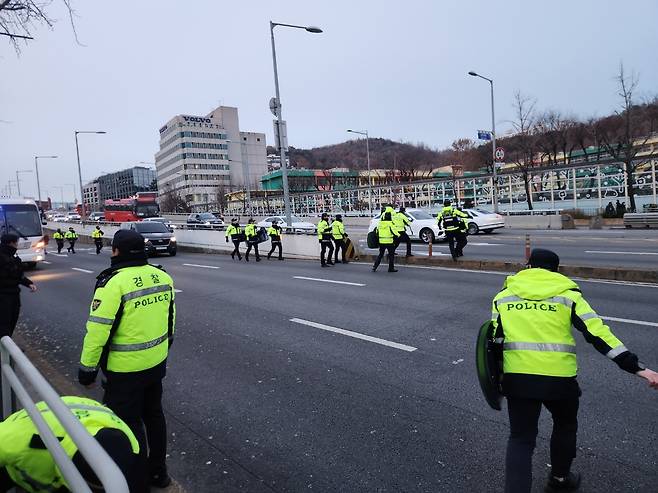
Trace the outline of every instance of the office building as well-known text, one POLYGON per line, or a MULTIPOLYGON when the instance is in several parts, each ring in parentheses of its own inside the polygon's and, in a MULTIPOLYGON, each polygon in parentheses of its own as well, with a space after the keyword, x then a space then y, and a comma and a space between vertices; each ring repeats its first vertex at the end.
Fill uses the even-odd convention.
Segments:
POLYGON ((156 173, 153 169, 141 166, 136 166, 119 171, 105 174, 83 186, 83 199, 87 210, 92 211, 103 210, 104 200, 113 199, 120 199, 135 196, 138 192, 157 191, 156 173))
POLYGON ((88 211, 96 211, 100 210, 101 203, 100 194, 100 189, 99 185, 98 180, 94 180, 83 186, 83 201, 85 205, 85 209, 88 211))
POLYGON ((218 202, 218 196, 247 186, 251 189, 257 189, 262 175, 267 172, 267 165, 265 135, 261 133, 239 131, 238 108, 221 106, 204 116, 177 115, 160 128, 160 149, 155 156, 159 195, 175 192, 180 195, 188 205, 195 207, 218 202))

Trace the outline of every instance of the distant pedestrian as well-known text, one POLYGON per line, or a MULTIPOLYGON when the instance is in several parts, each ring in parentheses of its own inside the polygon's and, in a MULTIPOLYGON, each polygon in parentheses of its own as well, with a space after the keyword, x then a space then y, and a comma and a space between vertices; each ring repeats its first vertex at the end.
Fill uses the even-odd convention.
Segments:
POLYGON ((19 317, 20 307, 20 285, 24 286, 28 288, 34 293, 37 289, 36 285, 28 278, 24 274, 23 265, 21 260, 16 254, 18 246, 18 236, 14 234, 3 234, 0 240, 0 338, 6 336, 12 336, 19 317))
POLYGON ((261 261, 258 248, 258 234, 254 218, 249 218, 247 226, 245 228, 245 233, 247 245, 247 248, 245 256, 245 259, 248 263, 249 259, 249 255, 253 247, 257 263, 261 261))
POLYGON ((327 213, 322 213, 321 219, 317 226, 318 239, 321 246, 321 251, 320 258, 322 267, 333 266, 333 255, 334 249, 332 239, 331 228, 329 224, 329 217, 327 213))
POLYGON ((79 236, 78 235, 75 231, 73 227, 69 227, 69 230, 65 233, 64 238, 68 241, 69 245, 67 248, 67 252, 71 252, 71 253, 75 254, 75 244, 79 236))
POLYGON ((278 224, 276 220, 273 220, 270 227, 268 228, 267 232, 271 240, 271 249, 267 255, 267 259, 269 260, 277 247, 278 249, 278 260, 284 260, 282 253, 282 228, 278 224))
POLYGON ((338 256, 341 252, 341 261, 344 265, 348 263, 346 256, 347 245, 346 240, 347 236, 344 225, 342 221, 342 215, 338 214, 335 218, 331 225, 332 234, 332 238, 334 242, 335 249, 334 254, 334 263, 339 263, 338 256))
POLYGON ((96 249, 96 254, 100 254, 101 251, 103 247, 103 240, 104 232, 100 229, 100 225, 97 225, 93 231, 92 231, 91 235, 94 241, 96 249))
POLYGON ((371 270, 375 272, 380 264, 384 254, 388 253, 388 272, 397 272, 394 265, 395 240, 399 235, 392 221, 392 216, 390 212, 385 212, 377 227, 377 231, 379 242, 379 253, 371 270))
POLYGON ((623 213, 622 210, 622 206, 621 202, 617 199, 616 201, 615 208, 615 212, 617 217, 622 217, 623 213))
POLYGON ((609 201, 605 209, 605 215, 608 217, 613 217, 615 214, 615 210, 614 206, 611 201, 609 201))
POLYGON ((242 260, 239 248, 241 242, 245 236, 243 231, 240 226, 238 216, 231 219, 231 223, 227 229, 225 234, 226 242, 229 242, 229 238, 233 242, 234 248, 231 254, 233 260, 237 254, 238 260, 242 260))
POLYGON ((59 227, 54 234, 53 232, 53 238, 56 242, 57 248, 57 253, 60 254, 62 249, 64 246, 64 234, 59 227))
POLYGON ((406 209, 403 205, 399 209, 399 211, 393 214, 393 220, 394 226, 399 235, 395 240, 395 250, 400 245, 402 241, 406 241, 406 256, 408 257, 413 256, 411 250, 411 241, 406 231, 407 227, 410 226, 411 222, 406 214, 406 209))

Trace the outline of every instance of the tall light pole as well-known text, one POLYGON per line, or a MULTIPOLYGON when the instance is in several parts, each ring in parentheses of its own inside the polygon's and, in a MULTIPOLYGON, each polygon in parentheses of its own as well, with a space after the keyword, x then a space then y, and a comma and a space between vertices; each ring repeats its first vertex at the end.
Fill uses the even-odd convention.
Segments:
POLYGON ((498 213, 498 187, 496 161, 496 139, 495 120, 494 97, 494 87, 493 80, 469 70, 468 75, 484 79, 490 83, 491 105, 492 131, 492 156, 493 178, 493 202, 494 212, 498 213))
POLYGON ((38 163, 38 159, 47 159, 45 158, 52 159, 59 157, 57 156, 35 156, 35 165, 37 184, 39 206, 41 203, 41 193, 39 175, 38 163))
POLYGON ((59 189, 60 193, 60 207, 64 207, 63 188, 65 187, 61 186, 57 186, 53 185, 52 187, 56 189, 59 189))
POLYGON ((79 184, 81 195, 81 216, 84 221, 85 215, 85 209, 83 189, 82 180, 81 170, 79 149, 78 140, 78 134, 106 134, 106 131, 75 131, 75 137, 76 149, 78 172, 79 184))
POLYGON ((303 26, 270 22, 271 39, 275 90, 275 103, 274 110, 277 118, 278 140, 282 174, 282 183, 284 195, 284 203, 286 219, 286 224, 290 226, 292 223, 286 159, 284 125, 282 117, 276 55, 274 32, 274 27, 279 26, 305 30, 311 33, 323 33, 322 29, 312 26, 303 26))
POLYGON ((20 185, 19 173, 30 173, 33 171, 31 170, 16 170, 16 179, 17 189, 17 193, 20 199, 21 194, 20 185))
POLYGON ((372 207, 372 181, 370 161, 369 148, 369 135, 367 130, 361 131, 353 130, 348 128, 347 132, 361 135, 365 136, 366 140, 367 163, 368 175, 369 209, 369 213, 371 217, 373 212, 372 207))

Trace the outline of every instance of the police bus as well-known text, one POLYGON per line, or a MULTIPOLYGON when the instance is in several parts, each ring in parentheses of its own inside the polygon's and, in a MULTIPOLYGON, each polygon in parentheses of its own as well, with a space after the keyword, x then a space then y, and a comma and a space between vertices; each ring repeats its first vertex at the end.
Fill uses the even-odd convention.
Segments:
POLYGON ((0 234, 10 233, 19 236, 17 254, 26 265, 31 268, 36 267, 37 262, 43 261, 45 257, 45 253, 46 239, 43 234, 41 216, 35 201, 26 199, 16 199, 0 197, 0 234))

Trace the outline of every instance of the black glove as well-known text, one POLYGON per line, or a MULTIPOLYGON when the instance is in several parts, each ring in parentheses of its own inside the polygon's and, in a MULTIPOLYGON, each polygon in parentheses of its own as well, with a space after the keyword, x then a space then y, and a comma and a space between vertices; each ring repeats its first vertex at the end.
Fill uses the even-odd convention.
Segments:
POLYGON ((229 241, 229 240, 228 236, 226 237, 225 237, 227 244, 229 241))
POLYGON ((99 370, 88 371, 80 368, 78 372, 78 380, 80 384, 85 386, 90 385, 95 381, 99 370))

